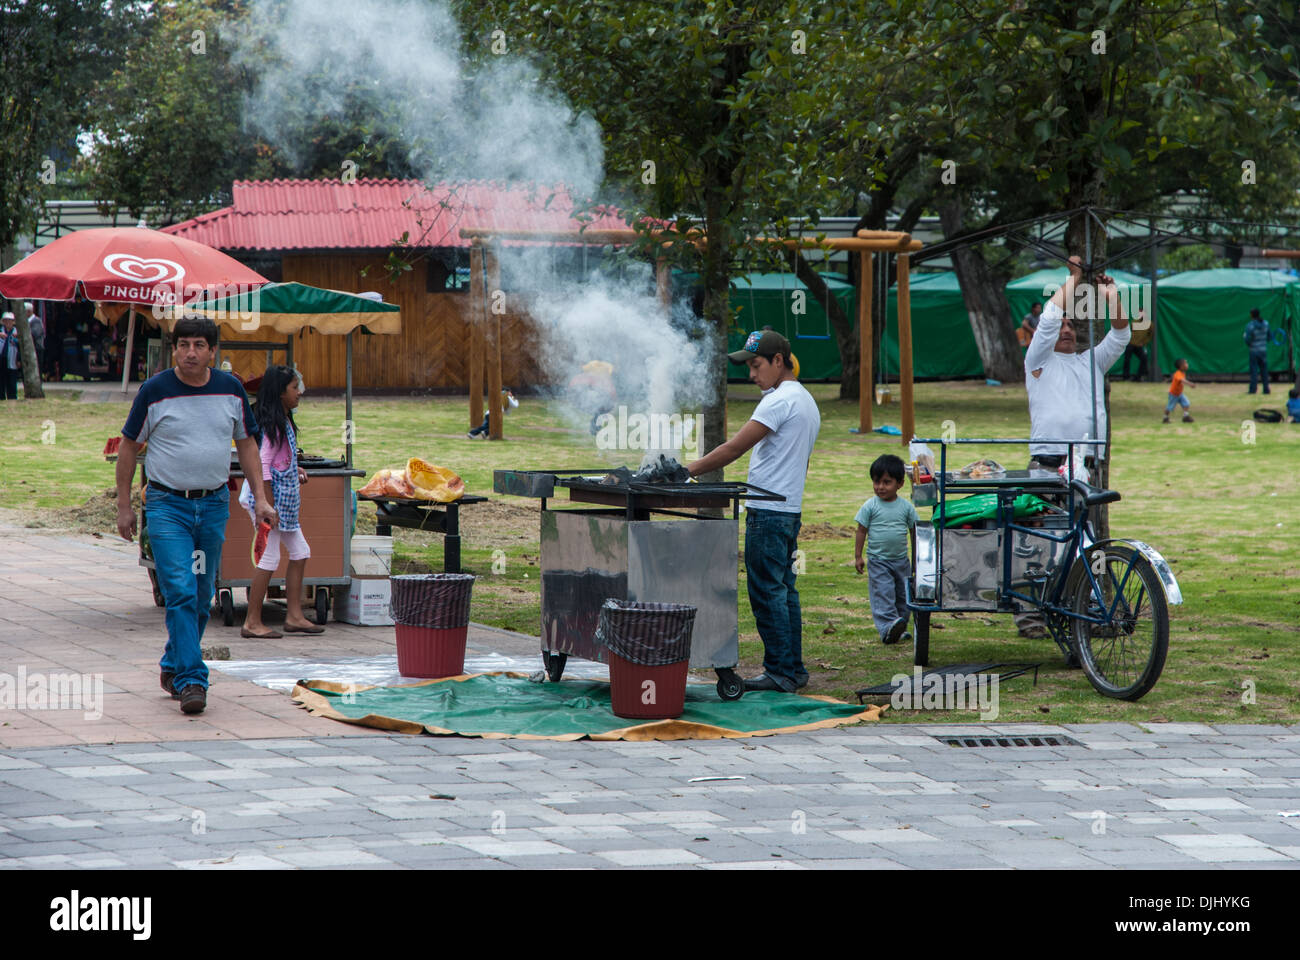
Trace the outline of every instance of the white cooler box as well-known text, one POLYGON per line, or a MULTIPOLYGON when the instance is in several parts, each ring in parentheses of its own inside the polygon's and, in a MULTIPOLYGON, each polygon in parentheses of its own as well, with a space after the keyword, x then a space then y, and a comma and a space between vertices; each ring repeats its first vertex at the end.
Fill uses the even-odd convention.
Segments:
POLYGON ((334 599, 336 620, 358 625, 379 626, 389 626, 395 624, 388 613, 391 599, 391 582, 386 578, 354 578, 349 586, 336 588, 334 599))

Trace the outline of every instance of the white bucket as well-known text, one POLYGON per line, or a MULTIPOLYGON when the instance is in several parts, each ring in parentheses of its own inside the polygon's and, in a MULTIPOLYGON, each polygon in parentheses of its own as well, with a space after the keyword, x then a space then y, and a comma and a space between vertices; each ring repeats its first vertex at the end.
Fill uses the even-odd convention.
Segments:
POLYGON ((354 535, 351 540, 351 558, 352 576, 369 577, 386 577, 390 575, 394 539, 390 536, 354 535))

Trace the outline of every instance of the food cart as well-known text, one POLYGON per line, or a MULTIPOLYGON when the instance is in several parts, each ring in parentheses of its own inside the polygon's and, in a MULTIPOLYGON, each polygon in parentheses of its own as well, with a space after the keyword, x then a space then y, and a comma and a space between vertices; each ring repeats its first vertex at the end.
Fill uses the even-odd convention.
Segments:
POLYGON ((716 670, 718 695, 725 700, 740 699, 745 688, 734 668, 738 665, 738 513, 740 500, 779 501, 784 497, 745 483, 643 482, 615 478, 598 469, 583 471, 495 471, 495 492, 541 499, 541 640, 543 665, 552 681, 560 680, 569 655, 605 662, 608 650, 595 639, 600 610, 606 599, 689 604, 697 608, 689 666, 716 670), (547 506, 558 488, 567 488, 570 502, 587 505, 577 509, 556 510, 547 506), (684 511, 719 510, 731 507, 731 517, 716 517, 684 511))
MULTIPOLYGON (((230 341, 219 345, 216 361, 220 364, 222 351, 235 349, 265 351, 269 364, 276 352, 284 353, 287 365, 293 366, 293 336, 309 325, 321 333, 347 337, 345 404, 345 423, 352 424, 353 335, 359 327, 364 333, 397 334, 401 330, 400 308, 369 297, 292 283, 268 284, 253 293, 184 306, 184 314, 205 316, 217 322, 238 322, 242 331, 267 329, 287 335, 285 340, 230 341)), ((317 623, 324 624, 328 617, 333 587, 351 584, 350 555, 356 505, 349 479, 366 475, 353 467, 352 430, 343 430, 345 453, 341 459, 306 456, 300 448, 299 463, 309 477, 301 492, 300 522, 312 552, 304 572, 304 587, 312 591, 317 623)), ((254 565, 251 558, 252 526, 238 499, 243 474, 233 450, 229 484, 230 513, 220 567, 215 578, 216 598, 225 626, 234 626, 233 589, 251 587, 254 565)), ((143 511, 140 520, 140 564, 149 570, 156 605, 162 606, 143 511)), ((147 478, 147 449, 141 460, 142 482, 147 478)), ((284 588, 284 577, 272 578, 271 587, 284 588)), ((166 315, 164 323, 177 318, 166 315)))

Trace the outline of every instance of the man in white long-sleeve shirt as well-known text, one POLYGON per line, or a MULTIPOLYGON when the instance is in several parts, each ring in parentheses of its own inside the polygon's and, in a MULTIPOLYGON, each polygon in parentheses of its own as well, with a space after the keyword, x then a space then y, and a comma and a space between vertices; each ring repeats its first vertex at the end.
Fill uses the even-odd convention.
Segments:
POLYGON ((1107 418, 1104 403, 1104 374, 1122 355, 1132 335, 1113 280, 1104 274, 1098 279, 1096 298, 1082 300, 1083 311, 1076 297, 1076 286, 1083 273, 1078 256, 1069 258, 1069 277, 1045 307, 1025 356, 1025 377, 1031 420, 1030 461, 1055 470, 1069 453, 1066 445, 1036 442, 1047 439, 1099 439, 1098 445, 1081 448, 1093 461, 1104 459, 1107 418), (1103 293, 1109 306, 1111 329, 1093 351, 1077 352, 1075 321, 1086 327, 1088 316, 1074 316, 1099 307, 1103 293), (1073 305, 1072 316, 1065 316, 1065 305, 1073 305), (1094 395, 1096 406, 1095 426, 1092 407, 1094 395))
MULTIPOLYGON (((1083 273, 1077 255, 1068 261, 1069 276, 1044 309, 1025 356, 1025 377, 1031 420, 1030 469, 1057 469, 1070 453, 1067 444, 1046 443, 1041 440, 1099 439, 1099 444, 1074 448, 1084 452, 1086 465, 1095 480, 1097 463, 1104 458, 1107 421, 1104 399, 1104 373, 1120 358, 1132 336, 1114 281, 1103 273, 1098 279, 1093 298, 1076 299, 1076 288, 1083 273), (1092 311, 1098 310, 1104 294, 1112 327, 1092 351, 1077 352, 1075 320, 1085 329, 1092 311), (1071 306, 1071 316, 1065 316, 1065 306, 1071 306)), ((1014 618, 1022 636, 1037 638, 1047 635, 1041 612, 1027 610, 1014 618)))

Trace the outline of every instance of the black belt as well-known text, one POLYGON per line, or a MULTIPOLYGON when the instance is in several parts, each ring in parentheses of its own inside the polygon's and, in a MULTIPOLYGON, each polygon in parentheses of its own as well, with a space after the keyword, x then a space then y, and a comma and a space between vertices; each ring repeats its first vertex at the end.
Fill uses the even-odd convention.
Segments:
MULTIPOLYGON (((1056 468, 1061 466, 1066 461, 1064 456, 1040 454, 1033 454, 1031 459, 1046 467, 1056 468)), ((1095 457, 1091 456, 1084 457, 1084 464, 1091 470, 1095 465, 1095 457)))
POLYGON ((211 495, 228 488, 224 485, 210 489, 180 490, 168 487, 150 478, 149 485, 165 492, 187 499, 200 499, 211 495))

